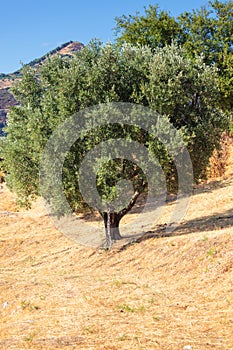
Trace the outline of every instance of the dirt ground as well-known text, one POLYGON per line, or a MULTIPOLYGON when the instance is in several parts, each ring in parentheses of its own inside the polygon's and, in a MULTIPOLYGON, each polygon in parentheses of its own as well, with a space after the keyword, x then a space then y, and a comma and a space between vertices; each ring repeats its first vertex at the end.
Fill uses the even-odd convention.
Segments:
POLYGON ((82 246, 72 241, 54 227, 39 199, 29 211, 18 211, 13 194, 2 186, 0 196, 0 349, 68 349, 107 349, 124 350, 145 349, 179 350, 185 348, 195 350, 233 350, 233 147, 225 177, 204 183, 196 188, 186 215, 175 232, 169 237, 160 237, 161 229, 166 222, 166 213, 172 209, 173 203, 168 203, 162 218, 153 228, 155 236, 127 246, 117 246, 110 251, 82 246))

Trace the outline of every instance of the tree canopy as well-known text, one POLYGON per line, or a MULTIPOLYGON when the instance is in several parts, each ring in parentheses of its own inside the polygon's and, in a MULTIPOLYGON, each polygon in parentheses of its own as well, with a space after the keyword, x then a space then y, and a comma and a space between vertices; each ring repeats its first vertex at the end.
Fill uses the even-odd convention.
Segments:
MULTIPOLYGON (((219 87, 217 69, 206 65, 202 56, 193 60, 187 57, 186 51, 174 44, 161 48, 135 47, 129 44, 120 46, 109 44, 103 45, 93 41, 73 58, 53 57, 40 67, 39 75, 29 67, 24 68, 22 81, 16 83, 13 90, 15 96, 21 105, 11 109, 8 118, 7 136, 2 152, 7 173, 7 183, 18 195, 22 203, 27 203, 40 193, 39 184, 39 169, 43 151, 48 139, 59 125, 73 114, 91 106, 113 102, 126 102, 143 105, 160 114, 180 131, 191 156, 196 180, 203 176, 210 156, 213 150, 219 143, 221 132, 226 126, 226 118, 218 107, 219 87)), ((160 141, 139 128, 120 124, 112 124, 96 128, 81 136, 72 146, 65 160, 63 168, 63 187, 67 199, 74 211, 80 211, 87 207, 79 189, 79 167, 87 152, 102 141, 123 137, 140 143, 149 149, 154 158, 159 160, 165 174, 169 191, 176 188, 177 180, 177 172, 171 155, 160 141)), ((133 187, 128 202, 122 210, 111 212, 110 223, 112 227, 111 235, 112 239, 120 238, 119 227, 120 219, 133 207, 139 195, 147 191, 148 181, 139 166, 131 161, 118 158, 113 160, 107 159, 101 166, 97 175, 97 188, 102 198, 109 202, 119 196, 117 185, 119 181, 130 180, 133 187)), ((63 215, 60 203, 54 203, 54 214, 63 215)), ((104 220, 106 229, 107 219, 106 211, 100 213, 104 220)))
POLYGON ((120 17, 116 18, 116 28, 117 42, 121 45, 125 42, 137 45, 147 45, 153 49, 167 45, 170 45, 173 41, 185 48, 187 55, 191 58, 195 59, 196 55, 202 55, 204 58, 204 62, 210 65, 215 64, 218 69, 220 82, 221 94, 220 107, 232 114, 233 88, 232 62, 233 58, 233 4, 232 0, 223 2, 215 0, 208 2, 208 6, 204 6, 199 9, 188 12, 181 13, 177 18, 171 16, 168 12, 159 10, 158 5, 150 6, 146 9, 143 15, 139 14, 120 17))

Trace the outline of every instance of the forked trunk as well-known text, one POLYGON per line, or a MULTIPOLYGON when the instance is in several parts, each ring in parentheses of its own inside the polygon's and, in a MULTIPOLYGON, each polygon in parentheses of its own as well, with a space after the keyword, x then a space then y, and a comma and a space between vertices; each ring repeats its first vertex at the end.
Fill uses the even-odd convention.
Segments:
POLYGON ((104 221, 105 229, 107 244, 108 246, 111 245, 111 241, 114 241, 119 240, 123 237, 120 235, 119 226, 120 220, 121 218, 119 214, 120 213, 113 212, 107 211, 109 212, 104 212, 104 217, 103 215, 104 221))
POLYGON ((120 221, 124 215, 125 215, 131 210, 140 194, 140 192, 136 191, 132 197, 127 207, 123 208, 120 212, 111 212, 110 206, 107 212, 100 213, 104 220, 106 239, 106 243, 108 250, 111 246, 113 241, 119 240, 123 238, 120 234, 119 225, 120 221))

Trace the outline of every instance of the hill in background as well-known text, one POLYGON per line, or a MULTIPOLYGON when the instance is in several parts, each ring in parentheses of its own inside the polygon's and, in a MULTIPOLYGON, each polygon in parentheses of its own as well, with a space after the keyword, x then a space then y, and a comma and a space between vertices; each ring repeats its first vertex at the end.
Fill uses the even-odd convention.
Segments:
MULTIPOLYGON (((6 123, 6 118, 8 110, 13 106, 17 105, 18 103, 10 91, 10 87, 11 88, 15 81, 20 80, 22 76, 22 69, 21 69, 9 74, 0 73, 0 136, 3 135, 2 129, 6 123)), ((75 55, 73 54, 78 51, 84 47, 82 43, 75 41, 69 41, 54 49, 43 56, 39 58, 35 59, 27 64, 26 66, 34 67, 39 67, 39 65, 49 57, 54 55, 69 56, 75 55)))

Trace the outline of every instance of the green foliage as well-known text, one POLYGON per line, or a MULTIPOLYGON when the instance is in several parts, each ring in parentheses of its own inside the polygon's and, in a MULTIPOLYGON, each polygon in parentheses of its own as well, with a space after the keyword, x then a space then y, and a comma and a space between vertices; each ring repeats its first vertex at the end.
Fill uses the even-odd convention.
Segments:
MULTIPOLYGON (((39 194, 39 166, 43 150, 49 137, 59 124, 73 114, 87 107, 108 102, 131 102, 147 106, 163 115, 181 132, 189 150, 193 161, 196 180, 202 175, 214 147, 218 145, 221 132, 225 125, 226 118, 218 109, 218 79, 216 70, 206 66, 201 57, 194 61, 187 58, 185 51, 174 45, 155 49, 153 53, 149 48, 126 45, 121 47, 109 44, 103 46, 99 43, 93 42, 72 58, 52 57, 40 69, 40 80, 35 71, 28 67, 24 69, 23 79, 15 85, 13 92, 22 105, 14 107, 9 115, 6 141, 3 148, 3 155, 5 167, 8 173, 7 183, 15 191, 24 204, 39 194)), ((80 137, 72 147, 64 162, 63 173, 64 190, 69 203, 75 211, 85 207, 79 190, 78 179, 79 165, 89 150, 102 141, 122 137, 140 142, 148 148, 152 155, 158 158, 164 170, 170 188, 176 181, 176 171, 171 156, 159 140, 152 137, 139 128, 116 124, 98 128, 80 137)), ((97 176, 97 188, 105 200, 112 200, 119 196, 117 184, 119 180, 132 180, 133 190, 140 192, 146 191, 146 181, 141 170, 135 164, 119 159, 112 161, 106 158, 97 176)), ((61 210, 57 202, 57 213, 61 210)))
POLYGON ((208 6, 189 12, 185 12, 181 14, 176 18, 163 11, 159 11, 157 5, 150 5, 143 15, 138 14, 120 17, 116 19, 116 25, 117 43, 127 42, 136 45, 147 45, 154 50, 155 48, 170 45, 173 41, 183 46, 188 56, 193 59, 202 54, 205 63, 210 65, 215 64, 217 67, 220 81, 221 95, 220 107, 232 114, 233 102, 233 74, 232 69, 233 51, 233 4, 232 0, 223 2, 215 0, 209 1, 208 6))
POLYGON ((208 257, 212 257, 212 256, 216 255, 217 251, 217 248, 214 246, 212 247, 207 251, 207 255, 208 257))
POLYGON ((127 304, 123 304, 121 305, 117 305, 117 309, 118 309, 122 312, 127 312, 131 313, 138 312, 144 312, 146 310, 145 306, 137 307, 132 307, 127 304))
POLYGON ((224 2, 216 0, 213 1, 209 1, 209 6, 201 8, 200 10, 193 10, 193 12, 181 14, 178 19, 182 30, 182 36, 181 41, 188 54, 192 57, 196 55, 204 55, 204 61, 208 64, 216 64, 219 71, 221 94, 220 106, 226 111, 232 111, 233 105, 233 73, 232 69, 233 57, 233 4, 232 0, 224 2))
POLYGON ((229 128, 230 135, 233 136, 233 121, 231 117, 229 128))
POLYGON ((163 46, 171 44, 174 39, 178 36, 180 32, 180 28, 178 23, 174 17, 170 16, 168 12, 164 11, 160 11, 158 5, 149 5, 148 9, 145 9, 145 15, 141 15, 138 13, 135 15, 124 16, 116 18, 117 25, 115 29, 117 35, 120 34, 117 41, 121 45, 125 42, 130 43, 134 45, 147 45, 152 48, 163 47, 163 46))
MULTIPOLYGON (((149 72, 146 81, 142 83, 140 92, 138 96, 139 101, 145 99, 149 106, 163 115, 167 115, 175 127, 183 131, 183 136, 187 142, 189 151, 193 162, 195 179, 197 179, 205 173, 206 165, 215 147, 218 147, 219 137, 222 131, 227 125, 226 118, 218 108, 220 95, 218 85, 218 79, 217 70, 213 67, 207 67, 200 56, 194 61, 187 58, 185 50, 174 45, 154 50, 153 59, 149 64, 149 72)), ((167 173, 171 172, 175 176, 174 170, 171 166, 171 160, 169 164, 163 164, 164 159, 166 159, 165 155, 159 144, 156 144, 154 152, 165 168, 168 166, 167 173)))

